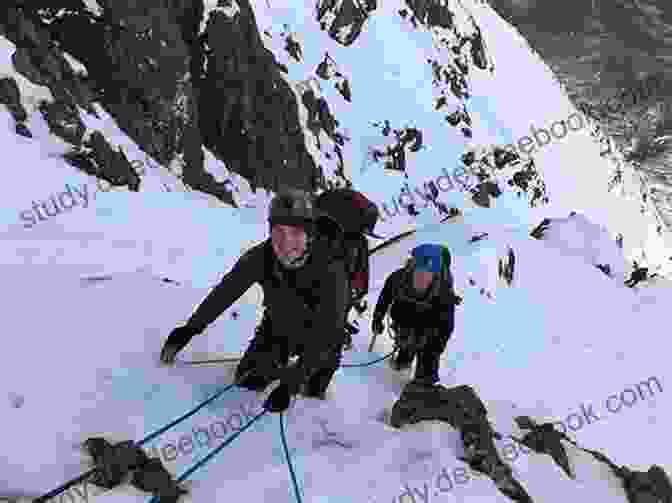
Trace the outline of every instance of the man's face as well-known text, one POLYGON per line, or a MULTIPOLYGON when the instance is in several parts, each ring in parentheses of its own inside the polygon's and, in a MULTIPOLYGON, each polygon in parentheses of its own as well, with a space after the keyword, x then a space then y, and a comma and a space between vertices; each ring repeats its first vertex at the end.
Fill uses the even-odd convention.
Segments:
POLYGON ((427 289, 430 285, 434 277, 434 273, 430 272, 420 271, 416 270, 413 274, 413 278, 414 288, 418 291, 423 291, 427 289))
POLYGON ((307 235, 304 229, 298 226, 284 225, 274 225, 271 230, 271 240, 273 249, 277 258, 284 264, 288 264, 302 255, 306 251, 307 243, 307 235))

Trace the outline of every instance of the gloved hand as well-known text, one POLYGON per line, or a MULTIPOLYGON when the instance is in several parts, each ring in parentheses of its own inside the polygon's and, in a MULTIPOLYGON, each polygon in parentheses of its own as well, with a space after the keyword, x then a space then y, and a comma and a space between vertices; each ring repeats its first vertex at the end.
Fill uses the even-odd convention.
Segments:
POLYGON ((274 413, 278 412, 282 412, 288 409, 291 401, 291 395, 289 387, 286 383, 282 383, 275 389, 274 389, 265 401, 263 407, 270 412, 274 413))
POLYGON ((379 335, 384 331, 384 327, 383 320, 380 318, 374 318, 372 324, 372 330, 374 334, 379 335))
POLYGON ((461 296, 454 294, 454 302, 456 306, 462 305, 463 299, 461 296))
POLYGON ((194 335, 197 335, 200 331, 192 327, 185 325, 174 329, 170 334, 162 349, 160 358, 163 363, 168 364, 174 364, 176 354, 187 345, 194 335))
POLYGON ((298 365, 284 369, 284 375, 282 376, 280 385, 275 389, 271 393, 264 402, 263 407, 270 412, 282 412, 289 408, 291 397, 297 394, 300 390, 304 375, 303 374, 303 369, 298 365))

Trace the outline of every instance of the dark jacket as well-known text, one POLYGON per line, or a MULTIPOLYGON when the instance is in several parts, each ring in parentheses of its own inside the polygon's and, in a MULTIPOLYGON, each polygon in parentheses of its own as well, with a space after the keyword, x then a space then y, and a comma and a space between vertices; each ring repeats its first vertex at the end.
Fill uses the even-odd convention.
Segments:
POLYGON ((264 296, 264 304, 269 312, 272 322, 272 332, 286 337, 290 351, 301 349, 306 369, 311 372, 320 368, 324 356, 329 349, 343 344, 345 334, 344 327, 349 292, 344 260, 338 258, 332 244, 324 239, 315 240, 310 258, 303 267, 292 271, 283 268, 275 257, 269 238, 243 254, 233 267, 221 280, 195 310, 187 323, 199 331, 203 330, 236 301, 256 282, 261 286, 264 296))
MULTIPOLYGON (((438 285, 432 284, 423 296, 416 298, 409 294, 412 288, 412 273, 403 267, 390 274, 386 280, 374 311, 373 319, 382 319, 387 312, 388 308, 392 303, 390 314, 393 321, 400 326, 407 327, 439 328, 445 333, 451 333, 454 327, 455 303, 456 299, 451 276, 447 280, 441 281, 438 285)), ((436 281, 440 281, 437 277, 436 281)))

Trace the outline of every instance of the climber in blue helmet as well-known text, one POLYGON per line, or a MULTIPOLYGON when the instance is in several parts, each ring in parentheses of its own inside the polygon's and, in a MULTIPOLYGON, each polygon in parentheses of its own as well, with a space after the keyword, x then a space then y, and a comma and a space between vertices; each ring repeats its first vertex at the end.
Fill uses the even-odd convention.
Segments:
POLYGON ((450 265, 451 260, 448 248, 440 244, 422 244, 412 249, 410 258, 405 265, 390 274, 386 280, 374 311, 372 327, 374 333, 379 334, 384 330, 383 320, 391 303, 390 315, 398 346, 398 352, 391 365, 397 370, 409 369, 417 355, 417 362, 414 381, 419 384, 432 385, 439 381, 438 372, 439 360, 454 329, 455 306, 461 304, 462 298, 455 294, 450 265))

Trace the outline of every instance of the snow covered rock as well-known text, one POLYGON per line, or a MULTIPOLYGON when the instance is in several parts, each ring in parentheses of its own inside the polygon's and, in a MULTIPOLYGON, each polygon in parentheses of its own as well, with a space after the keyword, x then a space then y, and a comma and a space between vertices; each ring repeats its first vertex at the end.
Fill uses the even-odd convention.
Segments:
POLYGON ((394 404, 390 420, 391 424, 398 428, 406 424, 430 420, 439 420, 447 422, 460 431, 465 454, 462 460, 468 463, 471 468, 488 476, 493 480, 500 491, 515 501, 532 503, 532 500, 523 487, 513 476, 511 468, 502 461, 498 454, 493 441, 495 434, 487 419, 487 410, 473 388, 465 385, 452 388, 446 388, 440 385, 426 386, 409 383, 404 389, 398 401, 394 404))
POLYGON ((322 30, 327 30, 330 37, 339 43, 345 46, 350 46, 357 38, 360 34, 370 12, 376 9, 377 0, 365 0, 361 2, 357 0, 340 0, 336 1, 328 0, 318 0, 316 7, 317 14, 316 18, 319 23, 322 30))
POLYGON ((552 246, 561 250, 568 255, 583 257, 587 262, 597 267, 612 278, 624 278, 627 269, 622 250, 615 239, 611 238, 606 230, 593 223, 583 215, 572 212, 569 216, 563 219, 545 219, 531 232, 531 236, 549 243, 552 246))

